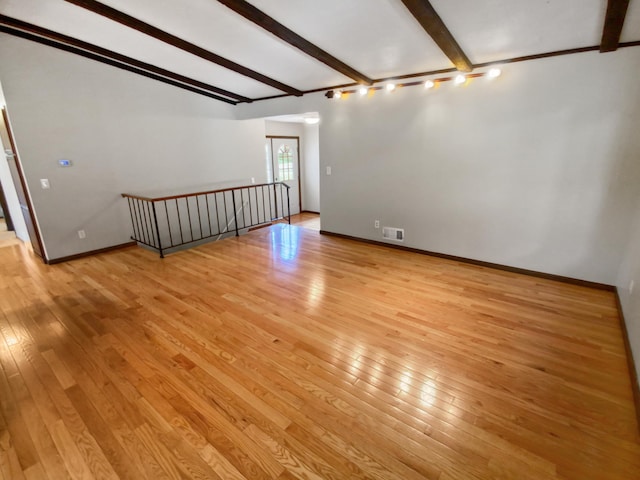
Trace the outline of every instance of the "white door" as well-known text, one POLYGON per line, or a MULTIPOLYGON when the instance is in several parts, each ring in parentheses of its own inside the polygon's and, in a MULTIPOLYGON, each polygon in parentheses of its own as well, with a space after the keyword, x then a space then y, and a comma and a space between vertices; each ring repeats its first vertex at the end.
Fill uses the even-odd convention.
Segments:
POLYGON ((268 137, 267 142, 267 147, 271 154, 271 170, 267 175, 273 182, 283 182, 289 186, 289 198, 290 210, 291 215, 300 213, 301 209, 300 174, 299 151, 299 137, 268 137))

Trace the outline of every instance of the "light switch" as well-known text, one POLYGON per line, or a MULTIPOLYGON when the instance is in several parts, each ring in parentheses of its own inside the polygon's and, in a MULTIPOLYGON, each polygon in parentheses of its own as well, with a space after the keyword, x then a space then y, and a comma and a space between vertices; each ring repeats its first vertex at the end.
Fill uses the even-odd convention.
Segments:
POLYGON ((43 189, 49 189, 50 187, 49 180, 47 179, 40 179, 41 187, 43 189))
POLYGON ((332 167, 328 166, 326 168, 326 175, 331 175, 332 173, 331 168, 332 167))

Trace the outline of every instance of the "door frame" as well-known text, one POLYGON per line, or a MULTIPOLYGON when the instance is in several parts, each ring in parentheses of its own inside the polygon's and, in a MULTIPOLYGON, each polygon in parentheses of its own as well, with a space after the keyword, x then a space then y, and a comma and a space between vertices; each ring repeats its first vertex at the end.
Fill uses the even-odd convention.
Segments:
POLYGON ((15 231, 12 220, 9 209, 4 192, 3 186, 0 182, 0 207, 2 208, 7 229, 7 231, 15 231))
MULTIPOLYGON (((31 222, 33 227, 40 256, 44 263, 48 263, 48 262, 44 248, 39 227, 37 223, 31 198, 29 192, 20 160, 18 155, 13 133, 9 119, 7 108, 3 106, 2 111, 2 115, 12 151, 18 175, 24 194, 29 214, 31 218, 31 222)), ((30 238, 31 242, 33 243, 35 239, 30 238)), ((36 249, 32 247, 37 256, 36 249)))
MULTIPOLYGON (((266 139, 270 139, 271 143, 271 154, 272 170, 275 169, 274 160, 273 143, 273 139, 296 139, 297 156, 298 170, 297 183, 298 181, 299 212, 302 213, 302 197, 301 176, 302 176, 301 165, 300 136, 273 135, 266 135, 266 139)), ((274 172, 274 178, 275 176, 275 170, 274 172)))

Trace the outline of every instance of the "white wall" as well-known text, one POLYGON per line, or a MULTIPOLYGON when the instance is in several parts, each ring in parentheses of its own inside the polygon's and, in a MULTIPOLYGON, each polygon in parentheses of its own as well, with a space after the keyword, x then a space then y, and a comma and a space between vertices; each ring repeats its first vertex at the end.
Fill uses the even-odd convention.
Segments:
POLYGON ((587 53, 506 65, 502 76, 494 81, 480 78, 461 88, 446 84, 429 92, 419 87, 377 93, 371 98, 356 96, 340 100, 326 100, 322 93, 238 106, 238 115, 245 118, 309 111, 320 111, 321 213, 324 230, 381 241, 381 231, 374 228, 376 218, 384 225, 406 228, 406 246, 613 285, 617 282, 623 249, 630 234, 629 223, 638 186, 640 139, 636 129, 640 122, 640 85, 636 80, 640 62, 640 48, 626 48, 610 54, 587 53), (325 166, 332 166, 333 175, 325 176, 325 166))
POLYGON ((20 156, 49 258, 53 259, 128 242, 131 233, 130 218, 122 192, 134 193, 172 189, 189 189, 223 182, 250 183, 250 176, 264 182, 264 121, 234 121, 232 106, 74 55, 3 34, 0 38, 0 76, 20 156), (61 169, 56 162, 60 159, 71 159, 74 167, 61 169), (38 186, 41 178, 50 179, 51 189, 43 190, 38 186), (86 230, 86 239, 80 240, 76 232, 81 229, 86 230))
POLYGON ((303 209, 314 212, 320 212, 320 179, 319 164, 320 160, 319 143, 319 124, 310 125, 304 124, 304 146, 303 150, 304 160, 303 183, 304 181, 303 201, 303 209))
POLYGON ((301 138, 301 144, 302 142, 302 138, 304 135, 304 128, 302 123, 292 122, 285 122, 279 121, 265 120, 265 127, 266 135, 277 136, 297 136, 301 138))
POLYGON ((301 123, 273 121, 266 120, 265 123, 266 134, 276 136, 298 136, 300 139, 300 170, 302 197, 302 209, 315 212, 320 212, 319 185, 319 125, 309 125, 301 123))
MULTIPOLYGON (((617 285, 633 355, 635 362, 637 373, 640 373, 640 203, 639 201, 636 208, 635 217, 632 222, 632 232, 625 250, 617 285), (633 291, 630 290, 631 282, 634 282, 633 291)), ((637 155, 637 161, 640 161, 640 154, 637 155)))

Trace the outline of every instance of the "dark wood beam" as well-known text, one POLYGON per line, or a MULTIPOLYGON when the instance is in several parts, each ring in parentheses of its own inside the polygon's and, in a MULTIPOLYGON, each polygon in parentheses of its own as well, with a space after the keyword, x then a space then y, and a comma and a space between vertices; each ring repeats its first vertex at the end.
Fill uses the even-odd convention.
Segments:
POLYGON ((261 27, 277 37, 337 71, 361 84, 372 85, 373 83, 372 79, 359 72, 351 67, 315 45, 280 23, 254 6, 244 0, 217 0, 221 3, 240 15, 261 27))
POLYGON ((0 15, 0 25, 12 28, 23 32, 27 32, 62 44, 73 46, 86 51, 94 53, 106 58, 163 76, 168 78, 206 91, 212 93, 223 95, 244 102, 252 102, 250 98, 199 81, 161 68, 83 41, 10 17, 0 15))
POLYGON ((617 50, 628 7, 629 0, 608 0, 608 2, 600 48, 600 52, 608 52, 617 50))
POLYGON ((459 71, 470 72, 473 68, 472 64, 444 23, 428 0, 402 0, 403 3, 443 52, 451 61, 459 71))
MULTIPOLYGON (((11 35, 71 53, 149 78, 192 92, 234 105, 238 103, 237 101, 224 97, 215 94, 172 79, 132 65, 128 63, 124 63, 80 47, 54 39, 54 35, 50 38, 45 35, 36 34, 29 31, 9 25, 13 22, 21 22, 12 18, 0 15, 0 31, 11 35)), ((82 44, 83 42, 73 39, 75 44, 75 42, 82 44)), ((41 29, 46 32, 50 32, 59 35, 45 29, 41 29)), ((41 28, 33 26, 36 30, 41 28)), ((89 46, 96 47, 90 44, 85 44, 89 46)))
POLYGON ((68 2, 110 19, 187 52, 240 74, 295 96, 303 96, 301 91, 223 57, 169 33, 101 3, 93 0, 64 0, 68 2))

